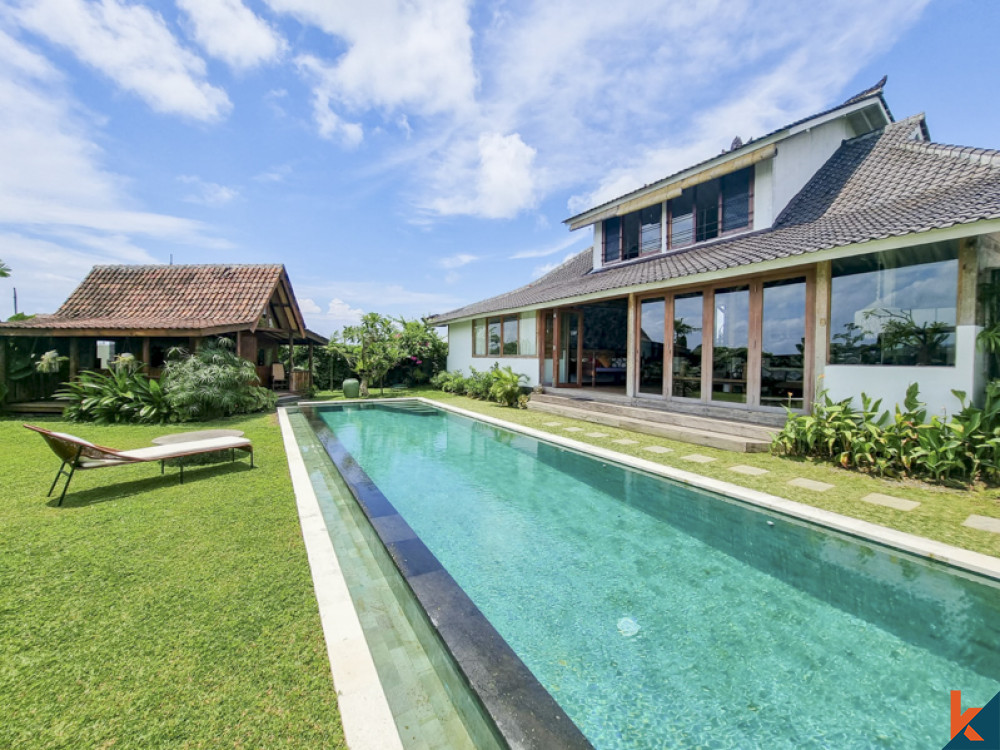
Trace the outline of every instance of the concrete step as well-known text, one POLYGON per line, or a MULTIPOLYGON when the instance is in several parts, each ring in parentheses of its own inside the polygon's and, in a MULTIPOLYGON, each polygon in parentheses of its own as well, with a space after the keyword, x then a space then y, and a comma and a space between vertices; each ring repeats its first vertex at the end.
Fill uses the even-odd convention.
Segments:
POLYGON ((37 401, 35 402, 24 402, 10 403, 3 405, 0 411, 5 410, 12 413, 39 414, 62 414, 67 403, 60 401, 37 401))
POLYGON ((625 429, 678 441, 743 453, 766 452, 770 445, 770 439, 765 440, 718 431, 726 426, 717 420, 716 430, 709 430, 634 417, 586 408, 582 408, 544 400, 537 400, 534 394, 528 405, 529 409, 564 417, 578 419, 598 424, 625 429))
POLYGON ((725 417, 714 417, 675 411, 652 407, 643 407, 603 400, 583 400, 576 398, 546 393, 532 394, 530 403, 544 403, 637 419, 645 421, 710 432, 716 432, 748 438, 753 440, 769 442, 780 427, 766 424, 757 424, 745 421, 739 421, 725 417))

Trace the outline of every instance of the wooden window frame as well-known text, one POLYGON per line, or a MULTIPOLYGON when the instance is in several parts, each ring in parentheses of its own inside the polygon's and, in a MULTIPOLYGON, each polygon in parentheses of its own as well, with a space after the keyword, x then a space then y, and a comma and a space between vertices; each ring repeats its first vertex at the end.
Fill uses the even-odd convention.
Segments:
POLYGON ((522 358, 531 359, 539 356, 535 354, 524 355, 520 353, 520 328, 521 316, 525 314, 536 314, 536 329, 537 327, 537 311, 530 311, 526 313, 510 313, 502 315, 494 315, 473 319, 471 328, 472 342, 472 359, 493 359, 522 358), (503 354, 503 338, 504 322, 512 318, 516 321, 516 338, 517 354, 503 354), (489 325, 493 322, 499 322, 501 331, 500 354, 489 354, 489 325), (486 328, 487 333, 485 344, 486 354, 476 354, 476 332, 479 325, 486 328))
POLYGON ((768 273, 717 280, 707 284, 691 284, 648 291, 635 297, 636 312, 633 328, 633 342, 640 341, 641 321, 641 304, 645 299, 665 298, 664 335, 664 374, 662 395, 647 392, 640 394, 638 366, 631 375, 633 390, 638 398, 673 400, 765 412, 781 412, 784 408, 760 405, 760 378, 763 314, 763 284, 772 281, 801 278, 805 284, 805 313, 804 317, 805 345, 803 355, 803 407, 797 411, 806 412, 813 401, 815 389, 815 335, 816 265, 806 267, 785 269, 768 273), (748 285, 750 292, 748 330, 747 377, 747 401, 743 404, 715 401, 711 397, 712 366, 715 317, 715 293, 719 289, 748 285), (672 395, 672 376, 673 338, 672 331, 675 296, 699 291, 702 295, 702 329, 710 333, 702 337, 701 396, 696 399, 672 395))

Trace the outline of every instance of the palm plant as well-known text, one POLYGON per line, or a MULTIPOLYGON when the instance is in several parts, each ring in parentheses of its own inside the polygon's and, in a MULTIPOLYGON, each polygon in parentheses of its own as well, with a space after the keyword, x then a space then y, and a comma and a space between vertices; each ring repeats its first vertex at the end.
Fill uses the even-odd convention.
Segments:
POLYGON ((260 387, 255 364, 235 354, 233 342, 223 337, 206 343, 192 355, 181 349, 172 350, 163 372, 162 383, 172 410, 179 421, 197 421, 238 414, 250 413, 271 408, 276 404, 276 396, 268 389, 260 387))

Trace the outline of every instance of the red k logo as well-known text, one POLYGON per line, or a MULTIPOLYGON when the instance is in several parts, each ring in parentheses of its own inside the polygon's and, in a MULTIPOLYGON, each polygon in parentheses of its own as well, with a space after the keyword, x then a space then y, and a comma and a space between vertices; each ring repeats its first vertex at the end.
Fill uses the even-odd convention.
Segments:
POLYGON ((983 739, 968 723, 983 709, 979 708, 967 708, 963 713, 961 707, 961 691, 954 689, 951 693, 951 737, 955 738, 961 731, 969 741, 979 742, 983 742, 983 739))

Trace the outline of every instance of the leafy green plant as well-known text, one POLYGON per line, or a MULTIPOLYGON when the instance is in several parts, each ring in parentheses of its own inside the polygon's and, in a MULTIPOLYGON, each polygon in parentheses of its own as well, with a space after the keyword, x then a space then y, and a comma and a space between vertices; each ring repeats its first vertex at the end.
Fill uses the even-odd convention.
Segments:
POLYGON ((67 383, 56 394, 57 398, 66 402, 64 416, 69 420, 80 422, 117 423, 161 423, 171 420, 172 411, 164 390, 156 380, 151 379, 135 366, 113 367, 108 374, 90 371, 81 372, 77 378, 67 383))
POLYGON ((328 346, 330 351, 347 362, 349 366, 360 378, 360 396, 365 399, 369 396, 369 387, 372 382, 378 382, 384 396, 384 386, 385 376, 391 368, 400 362, 404 355, 400 342, 401 335, 392 319, 375 313, 368 313, 363 316, 360 325, 344 327, 339 336, 333 336, 328 346))
POLYGON ((45 352, 35 364, 35 368, 37 372, 45 374, 51 374, 58 373, 63 363, 68 362, 70 358, 63 356, 59 356, 57 351, 53 349, 45 352))
POLYGON ((492 381, 489 392, 489 397, 496 402, 509 407, 516 407, 523 392, 524 383, 527 379, 526 375, 515 373, 510 366, 493 370, 491 376, 492 381))
POLYGON ((235 354, 233 341, 223 338, 205 343, 196 353, 188 354, 183 350, 173 350, 164 369, 161 383, 175 417, 180 421, 199 421, 237 414, 247 414, 273 408, 277 398, 271 390, 261 387, 254 363, 235 354))
POLYGON ((489 370, 483 371, 478 371, 474 368, 470 368, 471 374, 466 380, 466 395, 472 398, 483 400, 488 399, 494 382, 494 373, 498 372, 499 367, 495 364, 489 370))

